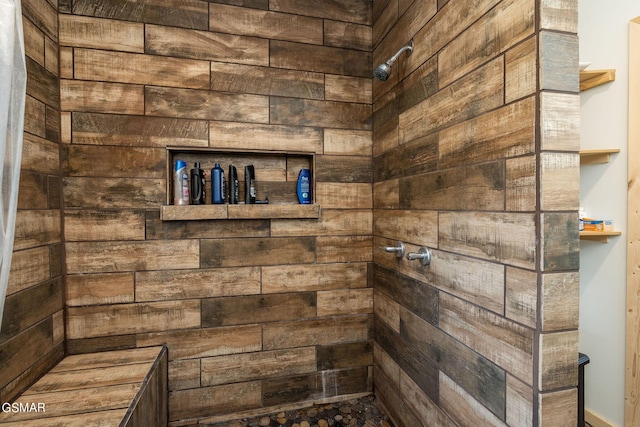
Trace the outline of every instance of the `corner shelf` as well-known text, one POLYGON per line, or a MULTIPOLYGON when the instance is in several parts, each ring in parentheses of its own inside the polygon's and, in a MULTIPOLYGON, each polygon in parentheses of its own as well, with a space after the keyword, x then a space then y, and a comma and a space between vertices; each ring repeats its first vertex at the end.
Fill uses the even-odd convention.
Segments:
MULTIPOLYGON (((602 164, 609 163, 611 154, 619 153, 621 149, 613 149, 584 150, 580 150, 580 162, 581 166, 585 165, 602 164)), ((608 242, 610 237, 620 236, 622 232, 616 231, 580 231, 579 234, 581 240, 598 241, 604 243, 608 242)))
POLYGON ((587 90, 615 80, 616 69, 603 69, 601 70, 580 70, 580 91, 585 91, 587 90))
POLYGON ((597 231, 579 231, 580 239, 583 240, 598 241, 604 243, 608 242, 610 237, 620 236, 622 232, 616 231, 605 232, 597 231))
POLYGON ((610 162, 610 154, 620 153, 620 149, 601 149, 597 150, 580 150, 580 165, 602 164, 610 162))

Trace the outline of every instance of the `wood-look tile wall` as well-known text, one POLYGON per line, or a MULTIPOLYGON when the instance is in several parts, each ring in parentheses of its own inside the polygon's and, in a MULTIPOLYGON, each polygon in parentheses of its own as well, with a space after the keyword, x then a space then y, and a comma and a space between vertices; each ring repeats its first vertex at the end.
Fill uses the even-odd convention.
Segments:
MULTIPOLYGON (((373 291, 370 284, 372 253, 372 161, 371 2, 360 0, 329 2, 273 0, 235 1, 200 1, 60 0, 60 81, 63 152, 67 312, 66 320, 67 348, 72 353, 168 344, 169 350, 169 417, 172 425, 208 422, 320 400, 370 392, 373 360, 373 291), (205 221, 160 221, 160 206, 166 202, 166 146, 295 151, 315 154, 316 201, 322 208, 320 219, 265 219, 205 221)), ((285 181, 295 180, 298 174, 278 172, 285 181)), ((268 172, 259 168, 256 172, 260 195, 260 181, 268 172)))
POLYGON ((10 401, 62 358, 64 353, 62 212, 61 205, 60 141, 58 56, 57 2, 44 0, 22 1, 23 25, 27 73, 27 88, 21 174, 13 256, 0 334, 0 402, 10 401))
POLYGON ((373 101, 374 205, 374 248, 402 240, 413 253, 422 245, 432 248, 433 260, 430 267, 374 250, 374 380, 376 392, 400 426, 564 426, 577 424, 578 280, 579 102, 577 66, 577 14, 575 1, 483 0, 474 2, 429 0, 375 0, 373 14, 374 65, 383 62, 413 38, 415 51, 398 59, 387 82, 374 81, 373 101))

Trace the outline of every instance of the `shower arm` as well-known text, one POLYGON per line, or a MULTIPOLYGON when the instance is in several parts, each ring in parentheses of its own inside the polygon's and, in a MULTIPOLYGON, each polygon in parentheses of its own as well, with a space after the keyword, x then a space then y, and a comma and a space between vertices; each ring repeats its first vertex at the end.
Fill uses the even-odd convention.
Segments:
POLYGON ((408 45, 403 46, 400 50, 387 61, 386 62, 387 65, 391 66, 399 57, 404 51, 408 51, 412 53, 414 45, 413 40, 411 40, 408 45))

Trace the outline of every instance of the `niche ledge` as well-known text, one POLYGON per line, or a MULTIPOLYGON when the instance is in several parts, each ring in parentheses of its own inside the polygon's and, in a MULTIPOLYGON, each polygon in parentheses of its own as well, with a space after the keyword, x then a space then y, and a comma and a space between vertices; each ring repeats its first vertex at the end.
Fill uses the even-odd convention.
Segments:
POLYGON ((299 205, 291 204, 257 204, 253 205, 241 204, 229 205, 225 204, 219 205, 187 205, 183 206, 169 205, 163 205, 161 208, 161 221, 211 220, 257 219, 318 219, 320 216, 320 205, 316 204, 299 205))

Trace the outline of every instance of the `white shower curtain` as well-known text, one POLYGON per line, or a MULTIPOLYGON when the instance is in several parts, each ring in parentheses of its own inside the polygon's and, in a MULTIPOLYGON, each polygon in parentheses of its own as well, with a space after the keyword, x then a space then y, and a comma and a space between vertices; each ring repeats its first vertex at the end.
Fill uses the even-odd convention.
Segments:
POLYGON ((12 257, 16 216, 22 147, 27 74, 26 70, 22 24, 22 16, 20 0, 0 0, 0 158, 4 161, 0 165, 1 194, 0 201, 0 320, 2 319, 12 257))

